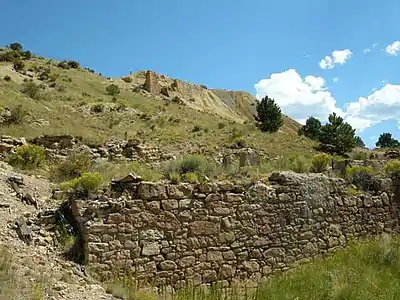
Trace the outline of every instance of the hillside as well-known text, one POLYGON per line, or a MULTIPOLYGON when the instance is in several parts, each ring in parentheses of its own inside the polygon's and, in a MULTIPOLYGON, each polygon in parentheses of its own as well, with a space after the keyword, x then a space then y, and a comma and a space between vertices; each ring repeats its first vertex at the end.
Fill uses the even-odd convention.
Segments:
MULTIPOLYGON (((74 66, 69 68, 66 64, 40 57, 33 57, 25 61, 23 70, 16 71, 11 62, 0 62, 0 98, 1 114, 7 114, 20 105, 24 115, 23 122, 3 125, 1 129, 2 134, 18 137, 32 138, 44 134, 54 135, 69 134, 81 138, 87 144, 103 144, 108 141, 138 138, 144 143, 161 148, 166 152, 178 157, 190 153, 210 153, 219 154, 228 150, 240 140, 241 144, 261 152, 270 157, 284 154, 309 152, 314 144, 307 139, 294 134, 300 125, 289 117, 285 117, 285 124, 277 134, 263 134, 255 127, 252 116, 255 111, 255 97, 247 93, 208 89, 204 86, 188 83, 151 72, 139 72, 126 77, 116 78, 107 78, 87 68, 74 66), (106 88, 112 84, 117 85, 121 92, 114 96, 107 94, 106 88)), ((9 50, 1 49, 3 53, 9 50)))

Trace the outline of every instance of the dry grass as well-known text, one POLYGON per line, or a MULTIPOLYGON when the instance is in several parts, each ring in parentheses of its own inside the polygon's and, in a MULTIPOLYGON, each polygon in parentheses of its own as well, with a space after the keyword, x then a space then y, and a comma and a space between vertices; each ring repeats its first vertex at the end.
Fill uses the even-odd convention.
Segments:
MULTIPOLYGON (((239 132, 241 137, 248 146, 263 150, 272 155, 278 154, 311 151, 313 144, 309 139, 292 134, 279 133, 273 134, 263 134, 252 125, 246 125, 223 119, 212 112, 204 113, 197 111, 176 103, 147 98, 140 94, 131 91, 129 85, 121 85, 121 92, 117 97, 118 101, 123 101, 126 111, 105 111, 101 113, 93 113, 85 106, 97 103, 109 104, 113 103, 112 97, 105 94, 105 88, 113 82, 83 69, 60 69, 55 66, 56 62, 47 65, 43 60, 33 59, 27 63, 27 68, 33 68, 42 65, 50 68, 50 74, 54 81, 54 88, 47 87, 44 92, 46 96, 36 100, 27 97, 21 91, 21 86, 14 81, 8 82, 0 80, 0 104, 5 107, 12 107, 21 103, 29 113, 25 124, 2 127, 2 133, 17 136, 33 137, 42 134, 70 134, 83 137, 87 141, 94 143, 101 143, 108 139, 113 138, 123 139, 126 131, 129 137, 139 137, 151 144, 155 144, 170 152, 183 153, 193 149, 201 151, 214 151, 219 147, 231 146, 233 142, 233 131, 239 132), (40 119, 47 120, 50 125, 39 126, 27 124, 40 119), (202 129, 196 132, 192 131, 196 126, 202 129), (226 124, 221 128, 221 122, 226 124)), ((289 128, 295 127, 294 122, 287 121, 289 128)), ((0 63, 0 69, 4 67, 4 63, 0 63)), ((46 81, 46 86, 51 83, 46 81)))

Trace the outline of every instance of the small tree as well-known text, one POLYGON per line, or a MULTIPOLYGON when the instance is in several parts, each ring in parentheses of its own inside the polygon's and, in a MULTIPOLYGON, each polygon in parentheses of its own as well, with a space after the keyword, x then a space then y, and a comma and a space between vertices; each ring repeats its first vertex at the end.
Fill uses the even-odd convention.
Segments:
POLYGON ((19 43, 11 43, 9 46, 10 49, 16 51, 21 52, 23 50, 23 46, 19 43))
POLYGON ((107 86, 105 90, 107 94, 113 96, 113 97, 117 96, 120 92, 120 90, 118 86, 114 84, 110 84, 112 85, 107 86))
POLYGON ((304 135, 314 140, 319 140, 319 139, 321 132, 321 128, 322 126, 320 120, 311 116, 306 120, 306 124, 299 129, 298 134, 300 135, 304 135))
POLYGON ((276 104, 274 100, 267 96, 261 100, 257 105, 257 109, 258 119, 260 123, 259 128, 264 132, 277 132, 283 124, 283 119, 280 107, 276 104))
POLYGON ((334 113, 330 115, 329 114, 328 123, 321 127, 321 131, 320 140, 322 148, 327 148, 324 146, 329 145, 333 146, 333 151, 339 154, 343 154, 348 151, 355 147, 355 129, 352 128, 350 124, 346 123, 341 117, 336 115, 336 113, 334 113))
POLYGON ((68 61, 67 64, 70 68, 74 68, 75 69, 79 68, 80 65, 79 62, 75 61, 68 61))
POLYGON ((355 136, 354 140, 355 146, 361 148, 365 148, 365 144, 363 140, 362 141, 361 137, 357 136, 355 136))
POLYGON ((400 147, 400 145, 399 141, 393 138, 391 133, 382 133, 379 138, 377 142, 376 141, 376 146, 379 148, 396 148, 400 147))

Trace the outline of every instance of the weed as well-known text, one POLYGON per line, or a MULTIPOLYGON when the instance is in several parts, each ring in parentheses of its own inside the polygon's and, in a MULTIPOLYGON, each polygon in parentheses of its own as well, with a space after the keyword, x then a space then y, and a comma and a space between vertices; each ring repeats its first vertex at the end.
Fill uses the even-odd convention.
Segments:
POLYGON ((45 166, 47 156, 45 149, 39 146, 29 144, 21 146, 17 147, 15 153, 10 154, 8 161, 10 165, 23 169, 30 169, 30 170, 45 166))

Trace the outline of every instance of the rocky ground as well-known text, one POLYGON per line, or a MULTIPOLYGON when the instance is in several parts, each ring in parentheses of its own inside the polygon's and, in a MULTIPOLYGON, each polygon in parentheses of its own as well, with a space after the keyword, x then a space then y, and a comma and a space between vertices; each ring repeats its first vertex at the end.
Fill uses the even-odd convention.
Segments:
POLYGON ((60 247, 55 245, 55 233, 38 226, 33 223, 39 212, 56 205, 51 192, 52 186, 48 181, 32 176, 27 176, 14 173, 12 168, 7 164, 0 162, 0 249, 5 249, 12 257, 12 281, 6 289, 0 281, 0 299, 101 299, 117 299, 106 293, 105 289, 85 274, 82 267, 64 258, 61 251, 60 247), (23 178, 22 193, 29 193, 38 203, 38 208, 22 201, 10 184, 8 178, 14 174, 23 178), (24 216, 29 228, 32 232, 32 243, 29 245, 20 239, 17 233, 15 222, 20 216, 24 216))

